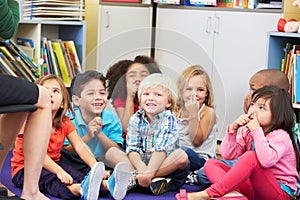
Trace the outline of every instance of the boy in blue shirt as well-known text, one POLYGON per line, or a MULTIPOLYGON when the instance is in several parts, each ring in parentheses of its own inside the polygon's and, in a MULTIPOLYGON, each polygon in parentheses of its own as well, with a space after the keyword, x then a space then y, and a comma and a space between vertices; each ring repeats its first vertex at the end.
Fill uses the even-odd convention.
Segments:
MULTIPOLYGON (((72 82, 71 89, 72 95, 72 99, 74 106, 75 116, 70 116, 71 119, 76 128, 78 134, 89 147, 97 160, 106 163, 104 156, 106 151, 111 147, 115 147, 121 149, 123 143, 122 132, 122 127, 119 118, 111 111, 105 109, 107 101, 106 88, 106 79, 102 74, 96 71, 88 71, 77 75, 72 82)), ((66 140, 64 148, 62 152, 62 161, 85 173, 89 172, 89 168, 73 151, 73 149, 68 140, 66 140)))

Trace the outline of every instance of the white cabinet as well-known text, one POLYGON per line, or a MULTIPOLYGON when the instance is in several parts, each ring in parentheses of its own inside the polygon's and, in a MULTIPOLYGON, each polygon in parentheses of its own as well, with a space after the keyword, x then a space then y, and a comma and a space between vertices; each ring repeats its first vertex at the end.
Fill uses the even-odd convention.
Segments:
POLYGON ((99 5, 99 19, 98 34, 97 57, 97 70, 104 72, 114 63, 122 59, 133 59, 137 55, 146 55, 150 56, 151 46, 151 38, 152 16, 152 7, 146 6, 133 6, 111 5, 99 5))
POLYGON ((218 120, 218 139, 222 139, 225 135, 227 126, 241 114, 243 113, 243 99, 249 89, 248 82, 250 77, 258 70, 266 67, 266 54, 267 32, 276 29, 277 22, 280 17, 281 13, 244 12, 244 11, 239 12, 216 10, 194 9, 158 8, 157 15, 157 27, 155 47, 156 47, 155 56, 158 63, 162 65, 163 71, 167 71, 176 75, 189 65, 196 64, 202 65, 210 75, 213 83, 216 109, 218 120))

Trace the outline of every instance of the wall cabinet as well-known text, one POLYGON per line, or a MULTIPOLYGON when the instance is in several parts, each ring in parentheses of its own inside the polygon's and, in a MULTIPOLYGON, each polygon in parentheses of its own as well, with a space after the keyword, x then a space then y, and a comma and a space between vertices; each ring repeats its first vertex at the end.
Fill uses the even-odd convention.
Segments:
POLYGON ((123 59, 133 59, 137 55, 146 55, 150 56, 151 44, 151 36, 152 16, 152 7, 139 5, 139 6, 106 5, 105 5, 99 5, 99 18, 98 33, 97 58, 97 70, 105 73, 110 66, 116 62, 123 59))
POLYGON ((46 37, 49 39, 53 39, 72 40, 74 41, 78 56, 82 66, 83 71, 84 69, 84 63, 86 48, 85 50, 86 44, 86 28, 85 21, 30 21, 24 20, 20 21, 18 31, 15 37, 27 38, 33 40, 35 49, 35 55, 36 59, 40 58, 41 46, 41 41, 42 37, 46 37))
POLYGON ((155 47, 155 58, 164 71, 175 76, 188 66, 194 64, 199 64, 204 67, 211 77, 212 82, 214 89, 215 103, 218 120, 217 124, 219 133, 218 138, 220 140, 225 136, 227 126, 241 114, 243 113, 243 99, 249 89, 248 82, 250 77, 258 70, 266 67, 267 32, 276 29, 277 22, 280 17, 281 13, 239 12, 219 10, 190 9, 158 8, 157 15, 157 25, 155 47))

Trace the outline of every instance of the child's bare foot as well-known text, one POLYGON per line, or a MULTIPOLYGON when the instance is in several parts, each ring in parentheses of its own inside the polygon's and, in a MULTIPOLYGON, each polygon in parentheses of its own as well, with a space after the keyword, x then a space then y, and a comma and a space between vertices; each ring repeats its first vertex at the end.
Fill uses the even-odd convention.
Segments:
POLYGON ((40 192, 38 192, 33 194, 27 193, 22 193, 21 198, 30 200, 28 199, 32 200, 49 200, 49 198, 48 198, 43 194, 40 192))
POLYGON ((210 197, 206 191, 204 190, 205 191, 198 192, 188 193, 188 200, 209 200, 210 198, 210 197))

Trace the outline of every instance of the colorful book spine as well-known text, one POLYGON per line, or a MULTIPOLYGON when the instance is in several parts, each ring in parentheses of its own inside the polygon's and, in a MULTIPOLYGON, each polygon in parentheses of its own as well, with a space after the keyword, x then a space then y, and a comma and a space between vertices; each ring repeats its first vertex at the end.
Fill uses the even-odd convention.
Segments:
POLYGON ((81 73, 82 71, 80 62, 78 56, 74 42, 75 41, 69 40, 71 41, 63 41, 63 45, 64 43, 65 48, 67 48, 70 54, 70 55, 72 62, 73 67, 75 71, 75 74, 81 73))
POLYGON ((62 76, 62 78, 64 82, 67 86, 69 86, 71 82, 71 79, 68 72, 64 57, 61 47, 59 42, 53 41, 52 42, 52 46, 53 50, 55 53, 56 54, 59 66, 62 76))
POLYGON ((300 103, 300 54, 298 54, 296 55, 297 61, 297 65, 295 69, 295 89, 294 87, 295 93, 295 103, 300 103))

